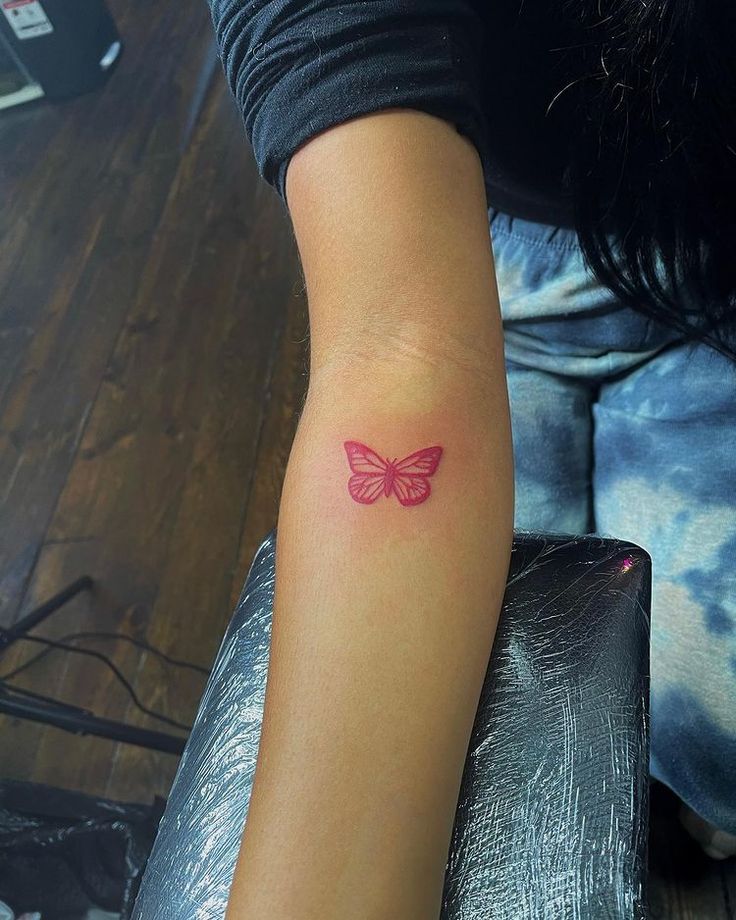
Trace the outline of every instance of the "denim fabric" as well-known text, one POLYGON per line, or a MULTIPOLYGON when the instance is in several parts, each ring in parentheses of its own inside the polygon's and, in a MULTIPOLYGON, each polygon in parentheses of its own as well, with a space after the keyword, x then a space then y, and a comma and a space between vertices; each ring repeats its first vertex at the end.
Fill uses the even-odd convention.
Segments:
POLYGON ((633 541, 650 553, 653 567, 651 637, 651 772, 705 819, 725 831, 736 834, 736 364, 706 344, 682 344, 681 335, 620 304, 585 268, 574 231, 520 220, 493 209, 489 213, 505 337, 506 369, 512 420, 516 490, 515 523, 516 528, 595 534, 633 541))

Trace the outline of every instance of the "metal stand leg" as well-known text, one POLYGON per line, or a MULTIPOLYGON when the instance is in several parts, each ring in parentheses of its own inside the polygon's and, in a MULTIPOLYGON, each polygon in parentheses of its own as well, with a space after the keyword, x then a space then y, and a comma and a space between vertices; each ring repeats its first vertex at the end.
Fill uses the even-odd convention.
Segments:
POLYGON ((70 600, 84 590, 90 590, 93 586, 92 577, 84 575, 75 581, 47 601, 30 612, 9 629, 0 629, 0 653, 20 638, 24 636, 70 600))
MULTIPOLYGON (((92 712, 60 701, 55 701, 0 681, 0 714, 47 724, 79 735, 92 735, 178 755, 182 753, 186 740, 180 736, 144 729, 124 723, 96 717, 92 712)), ((93 579, 88 576, 82 576, 25 616, 9 629, 0 628, 0 655, 79 593, 93 588, 93 579)))

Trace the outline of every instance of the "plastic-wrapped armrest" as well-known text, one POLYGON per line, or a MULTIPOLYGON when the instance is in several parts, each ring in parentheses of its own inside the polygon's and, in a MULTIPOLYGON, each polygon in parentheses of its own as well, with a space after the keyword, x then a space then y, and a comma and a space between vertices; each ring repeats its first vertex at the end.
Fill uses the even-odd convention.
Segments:
MULTIPOLYGON (((651 559, 643 548, 615 539, 517 530, 500 622, 469 745, 448 859, 442 920, 640 920, 646 916, 644 893, 648 806, 648 666, 651 559)), ((134 911, 138 920, 222 920, 246 815, 258 749, 268 666, 274 578, 274 534, 259 549, 214 666, 163 817, 134 911)))

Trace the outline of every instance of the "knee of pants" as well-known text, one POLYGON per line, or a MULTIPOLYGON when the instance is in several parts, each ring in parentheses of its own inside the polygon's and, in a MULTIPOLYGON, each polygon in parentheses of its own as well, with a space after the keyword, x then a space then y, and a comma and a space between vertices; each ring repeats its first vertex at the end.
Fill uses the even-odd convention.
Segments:
POLYGON ((585 383, 546 372, 510 364, 506 366, 511 417, 515 473, 515 527, 578 534, 589 532, 591 528, 591 496, 590 492, 592 424, 590 387, 585 383))

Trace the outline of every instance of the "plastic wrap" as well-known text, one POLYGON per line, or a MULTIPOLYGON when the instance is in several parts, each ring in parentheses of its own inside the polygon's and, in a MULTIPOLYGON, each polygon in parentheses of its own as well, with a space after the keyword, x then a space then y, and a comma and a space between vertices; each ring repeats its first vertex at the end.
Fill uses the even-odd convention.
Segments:
MULTIPOLYGON (((468 750, 448 860, 442 910, 442 920, 594 920, 644 918, 648 785, 648 649, 651 560, 645 550, 631 543, 589 535, 584 537, 517 530, 500 622, 468 750)), ((261 546, 217 658, 175 781, 134 910, 135 920, 223 920, 256 765, 267 674, 274 579, 274 535, 261 546)))
POLYGON ((45 920, 83 920, 94 909, 109 911, 122 920, 130 917, 136 892, 155 836, 164 803, 159 798, 151 805, 140 805, 97 798, 78 792, 37 784, 7 780, 0 782, 0 900, 17 914, 41 916, 45 920))

